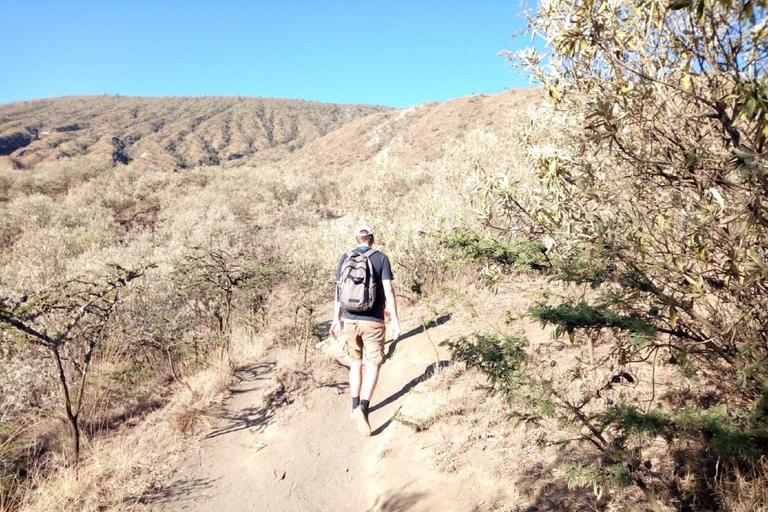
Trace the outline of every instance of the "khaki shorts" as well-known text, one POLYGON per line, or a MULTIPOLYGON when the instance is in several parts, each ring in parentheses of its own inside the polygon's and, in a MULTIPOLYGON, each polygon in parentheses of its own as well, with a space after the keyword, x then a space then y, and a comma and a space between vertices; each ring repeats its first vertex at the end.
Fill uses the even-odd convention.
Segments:
POLYGON ((378 321, 352 320, 344 319, 344 329, 346 336, 346 345, 347 353, 351 359, 358 361, 363 358, 363 351, 367 360, 371 365, 379 366, 384 363, 385 358, 384 349, 386 330, 386 326, 384 320, 378 321))

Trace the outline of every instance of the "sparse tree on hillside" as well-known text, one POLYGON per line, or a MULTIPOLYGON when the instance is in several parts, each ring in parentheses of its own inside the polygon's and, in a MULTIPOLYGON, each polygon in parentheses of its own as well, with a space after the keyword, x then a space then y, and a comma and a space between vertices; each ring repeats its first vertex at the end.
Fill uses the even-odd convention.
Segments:
POLYGON ((214 330, 222 340, 220 355, 222 359, 229 356, 233 314, 239 304, 242 313, 258 314, 265 302, 268 290, 275 278, 279 273, 274 263, 259 260, 258 255, 236 244, 232 246, 224 246, 220 240, 212 240, 211 245, 189 247, 177 265, 174 279, 181 287, 188 298, 190 306, 196 310, 195 317, 212 319, 215 323, 214 330))
MULTIPOLYGON (((531 50, 508 55, 545 86, 550 102, 521 132, 520 142, 529 155, 530 182, 479 168, 487 199, 486 220, 493 226, 526 232, 550 247, 549 254, 564 261, 563 278, 599 287, 602 293, 596 302, 542 307, 535 312, 541 322, 554 324, 574 341, 577 330, 589 339, 606 327, 618 334, 610 363, 621 368, 633 362, 669 360, 687 374, 718 388, 713 404, 692 400, 674 411, 640 407, 639 403, 596 403, 594 396, 582 402, 565 399, 546 378, 539 390, 551 389, 549 404, 581 429, 582 438, 602 450, 606 458, 591 473, 583 468, 570 474, 574 484, 639 484, 654 502, 645 481, 662 481, 684 500, 671 475, 666 479, 636 461, 651 439, 664 438, 672 448, 703 437, 710 457, 735 464, 765 456, 768 437, 768 344, 768 165, 765 154, 768 127, 768 6, 764 0, 590 0, 582 2, 548 0, 530 20, 529 29, 547 38, 550 53, 542 56, 531 50)), ((704 467, 687 469, 706 473, 704 467)))
POLYGON ((130 283, 143 275, 145 269, 129 270, 116 266, 112 273, 101 277, 72 279, 38 292, 21 294, 18 298, 0 297, 0 332, 22 343, 29 343, 41 346, 49 351, 56 367, 65 414, 72 433, 73 443, 73 462, 77 462, 80 453, 81 435, 79 423, 79 415, 83 409, 86 386, 94 352, 109 334, 110 318, 129 290, 130 283))

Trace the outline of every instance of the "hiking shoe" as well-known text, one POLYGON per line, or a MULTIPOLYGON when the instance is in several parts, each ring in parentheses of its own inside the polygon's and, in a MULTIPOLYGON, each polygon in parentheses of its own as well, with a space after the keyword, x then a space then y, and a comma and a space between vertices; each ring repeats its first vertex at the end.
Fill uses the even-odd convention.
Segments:
POLYGON ((368 419, 368 412, 364 411, 362 407, 358 407, 353 410, 353 417, 357 422, 357 426, 358 432, 363 436, 368 438, 371 434, 371 428, 368 419))

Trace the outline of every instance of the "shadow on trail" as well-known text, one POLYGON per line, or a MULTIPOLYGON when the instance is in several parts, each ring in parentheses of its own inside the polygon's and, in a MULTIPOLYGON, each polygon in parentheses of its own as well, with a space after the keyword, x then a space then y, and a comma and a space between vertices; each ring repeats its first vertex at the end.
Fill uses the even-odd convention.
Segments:
MULTIPOLYGON (((420 502, 429 495, 425 492, 408 492, 404 490, 409 486, 405 486, 402 491, 388 493, 377 497, 372 507, 367 510, 367 512, 405 512, 411 510, 420 502)), ((478 512, 479 508, 475 505, 471 510, 467 510, 467 512, 478 512)))
MULTIPOLYGON (((150 495, 140 497, 137 502, 143 504, 166 504, 174 502, 195 501, 207 490, 213 488, 217 479, 192 479, 190 480, 181 480, 154 492, 150 495)), ((126 498, 124 502, 134 501, 134 498, 126 498)))
POLYGON ((277 363, 270 361, 264 362, 245 368, 240 369, 234 374, 238 382, 230 391, 232 395, 244 394, 256 390, 259 386, 257 385, 253 387, 246 388, 242 387, 249 382, 257 383, 261 381, 265 381, 269 379, 268 375, 275 369, 277 363))
POLYGON ((423 500, 426 495, 424 492, 402 492, 383 495, 378 497, 368 512, 404 512, 412 509, 418 502, 423 500))
MULTIPOLYGON (((425 371, 420 375, 414 378, 407 383, 398 391, 370 408, 368 412, 373 412, 395 402, 413 389, 416 385, 429 379, 435 374, 437 364, 433 363, 426 367, 425 371)), ((391 423, 396 413, 383 424, 371 433, 372 436, 378 435, 386 429, 391 423)), ((443 360, 438 363, 440 368, 446 368, 453 363, 449 360, 443 360)))
MULTIPOLYGON (((370 408, 370 412, 373 412, 394 402, 403 396, 416 386, 418 383, 426 381, 434 375, 436 364, 432 363, 426 367, 424 373, 414 378, 403 386, 400 390, 370 408)), ((453 363, 449 360, 443 360, 439 362, 439 368, 446 368, 453 363)))
POLYGON ((223 414, 215 415, 219 418, 230 421, 230 423, 223 427, 215 429, 206 435, 204 439, 210 439, 235 432, 248 429, 252 429, 256 432, 262 432, 268 426, 270 421, 274 418, 274 414, 271 409, 267 409, 262 407, 250 407, 231 415, 223 414))
POLYGON ((373 430, 372 429, 371 436, 374 437, 380 434, 387 428, 388 428, 394 419, 394 416, 399 412, 400 408, 398 408, 395 412, 393 416, 387 419, 387 421, 385 422, 377 428, 373 430))
POLYGON ((347 381, 342 381, 340 382, 334 382, 322 385, 321 387, 326 388, 330 388, 335 389, 343 393, 344 392, 348 391, 349 387, 349 382, 347 381))
MULTIPOLYGON (((232 412, 225 410, 213 416, 228 422, 225 426, 219 427, 208 433, 204 439, 210 439, 242 430, 252 429, 256 432, 262 432, 274 417, 273 408, 266 406, 255 406, 232 412)), ((276 366, 274 361, 266 361, 238 371, 236 375, 239 381, 230 391, 232 395, 244 394, 259 390, 262 384, 260 381, 267 381, 270 375, 276 366)))
POLYGON ((390 342, 385 354, 386 358, 390 358, 394 353, 398 344, 405 339, 412 337, 427 330, 447 323, 451 318, 451 314, 449 313, 439 317, 432 321, 414 328, 405 333, 402 333, 399 338, 395 341, 390 342))

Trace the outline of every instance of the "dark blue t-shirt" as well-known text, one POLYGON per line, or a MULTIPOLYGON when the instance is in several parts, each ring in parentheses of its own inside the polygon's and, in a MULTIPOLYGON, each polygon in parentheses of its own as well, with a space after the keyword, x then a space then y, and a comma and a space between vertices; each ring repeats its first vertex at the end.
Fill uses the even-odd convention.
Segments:
MULTIPOLYGON (((377 293, 371 310, 360 313, 354 313, 342 310, 342 318, 353 320, 366 320, 371 321, 384 320, 385 300, 383 285, 383 280, 393 280, 393 275, 389 259, 384 253, 377 251, 369 256, 373 269, 374 279, 377 286, 377 293)), ((336 273, 336 282, 339 283, 342 265, 347 258, 346 252, 341 258, 336 273)), ((360 252, 364 252, 369 248, 365 247, 359 247, 353 250, 360 252)))

